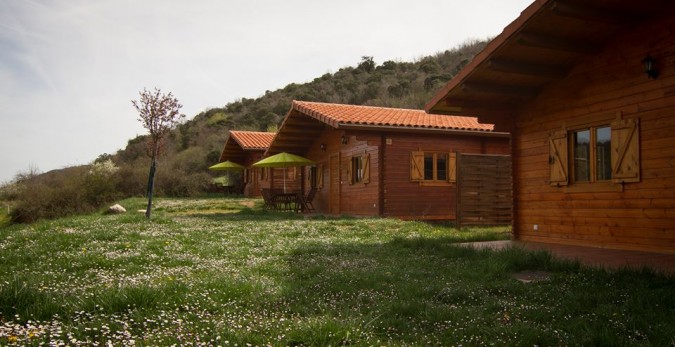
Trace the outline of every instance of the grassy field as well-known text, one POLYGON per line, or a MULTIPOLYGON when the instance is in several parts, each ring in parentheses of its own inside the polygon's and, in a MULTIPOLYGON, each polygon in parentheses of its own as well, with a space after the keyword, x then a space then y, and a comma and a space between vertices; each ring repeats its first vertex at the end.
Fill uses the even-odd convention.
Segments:
POLYGON ((183 345, 260 346, 489 345, 675 345, 675 279, 659 276, 647 271, 622 271, 611 273, 552 260, 547 253, 518 250, 478 251, 452 245, 457 242, 508 238, 505 228, 456 230, 447 226, 384 219, 314 218, 261 211, 259 200, 239 199, 158 200, 152 221, 135 211, 143 208, 144 200, 134 199, 121 202, 130 212, 123 215, 93 215, 0 228, 0 345, 183 345), (513 272, 538 269, 551 273, 548 280, 525 284, 512 278, 513 272))

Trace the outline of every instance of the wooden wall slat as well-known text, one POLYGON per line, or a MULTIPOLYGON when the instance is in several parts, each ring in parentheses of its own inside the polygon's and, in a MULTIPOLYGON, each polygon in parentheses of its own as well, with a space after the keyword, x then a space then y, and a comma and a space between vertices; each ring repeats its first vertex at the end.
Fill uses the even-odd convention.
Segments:
POLYGON ((457 226, 478 225, 487 225, 510 224, 513 218, 512 179, 512 170, 511 157, 507 155, 497 156, 489 155, 465 154, 459 153, 458 158, 458 187, 457 226))
POLYGON ((662 18, 625 33, 606 45, 603 52, 580 62, 565 79, 551 84, 541 92, 535 100, 523 106, 516 117, 513 140, 515 201, 517 208, 514 212, 514 232, 518 239, 675 253, 675 64, 675 42, 672 35, 672 24, 675 20, 675 14, 665 14, 662 18), (619 115, 625 118, 640 118, 640 156, 641 182, 623 184, 620 191, 604 192, 566 192, 564 188, 549 186, 547 180, 548 155, 545 137, 567 125, 579 124, 604 117, 610 122, 619 115), (640 69, 634 69, 647 53, 659 57, 661 73, 658 79, 648 79, 640 69))

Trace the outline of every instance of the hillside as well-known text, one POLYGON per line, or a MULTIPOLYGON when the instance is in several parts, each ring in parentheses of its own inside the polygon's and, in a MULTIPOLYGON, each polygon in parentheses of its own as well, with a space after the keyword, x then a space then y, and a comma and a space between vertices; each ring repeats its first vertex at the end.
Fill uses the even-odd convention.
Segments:
MULTIPOLYGON (((230 129, 264 131, 274 131, 289 110, 292 100, 314 101, 405 108, 422 108, 438 89, 450 79, 484 47, 487 41, 468 41, 461 46, 430 56, 423 57, 414 62, 387 61, 377 65, 372 57, 364 56, 356 66, 340 68, 336 73, 327 73, 309 82, 301 84, 293 83, 279 90, 267 91, 261 96, 254 99, 244 98, 201 113, 177 128, 165 145, 164 154, 160 163, 158 182, 160 193, 171 195, 188 195, 195 190, 201 190, 211 181, 207 168, 218 161, 222 147, 230 129)), ((144 136, 129 140, 127 147, 114 155, 102 155, 98 161, 110 158, 119 166, 129 185, 129 192, 135 191, 142 192, 147 173, 148 161, 145 151, 144 136)))
MULTIPOLYGON (((411 62, 386 61, 377 66, 373 57, 365 56, 354 67, 344 67, 333 73, 327 73, 307 83, 292 83, 281 89, 270 91, 255 99, 244 98, 198 114, 175 129, 163 144, 154 191, 161 196, 192 196, 206 192, 213 188, 213 178, 223 174, 209 172, 208 167, 218 162, 224 144, 230 129, 243 130, 274 131, 287 113, 293 100, 311 101, 419 109, 450 79, 485 46, 486 41, 469 41, 459 47, 411 62)), ((94 164, 42 174, 35 172, 18 175, 14 183, 0 187, 0 200, 8 200, 13 207, 12 218, 16 221, 31 221, 41 218, 51 218, 83 211, 90 211, 115 198, 144 195, 147 183, 149 164, 145 136, 139 136, 128 141, 127 147, 114 154, 101 154, 94 164)))
MULTIPOLYGON (((155 184, 155 194, 161 196, 193 196, 214 190, 214 178, 224 174, 209 172, 208 167, 217 163, 230 129, 243 130, 274 131, 287 113, 293 100, 311 101, 419 109, 449 80, 485 46, 486 41, 469 41, 458 47, 411 62, 386 61, 377 66, 373 57, 365 56, 354 67, 344 67, 333 73, 327 73, 307 83, 292 83, 279 90, 267 91, 260 97, 253 99, 244 98, 198 114, 175 129, 163 143, 155 184)), ((127 147, 114 154, 102 154, 90 165, 63 169, 43 174, 32 172, 18 175, 14 182, 0 187, 0 201, 11 208, 11 217, 13 221, 26 222, 96 210, 106 203, 122 197, 143 196, 146 190, 149 167, 145 135, 128 140, 127 147)))

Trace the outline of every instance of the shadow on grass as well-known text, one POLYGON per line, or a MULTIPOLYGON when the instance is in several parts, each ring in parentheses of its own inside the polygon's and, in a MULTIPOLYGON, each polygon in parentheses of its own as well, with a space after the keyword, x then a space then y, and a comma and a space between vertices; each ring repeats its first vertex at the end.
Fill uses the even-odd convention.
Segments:
POLYGON ((613 274, 600 270, 581 267, 579 263, 554 259, 546 252, 509 248, 501 251, 471 249, 454 245, 455 239, 396 239, 384 244, 312 243, 296 248, 287 258, 289 274, 284 285, 283 301, 289 303, 292 313, 309 319, 312 323, 289 334, 290 344, 301 345, 334 344, 365 344, 369 338, 395 344, 449 345, 493 343, 511 345, 598 345, 623 345, 636 343, 636 330, 652 343, 670 343, 674 332, 672 311, 675 306, 675 300, 668 293, 675 285, 675 280, 644 272, 630 271, 613 274), (518 281, 512 277, 512 273, 526 270, 548 271, 551 275, 549 280, 527 284, 518 281))
POLYGON ((220 221, 263 221, 286 220, 352 220, 357 218, 355 217, 343 216, 329 216, 317 214, 307 214, 292 212, 269 211, 269 210, 250 208, 245 208, 238 210, 234 210, 230 212, 221 212, 185 213, 179 215, 198 218, 203 218, 207 220, 220 221))

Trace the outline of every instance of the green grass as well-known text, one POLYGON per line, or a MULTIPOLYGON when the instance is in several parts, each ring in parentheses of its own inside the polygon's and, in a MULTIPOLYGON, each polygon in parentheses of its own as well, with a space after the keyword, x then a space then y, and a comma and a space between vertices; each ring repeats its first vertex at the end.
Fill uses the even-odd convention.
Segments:
POLYGON ((644 271, 620 271, 611 273, 553 259, 546 253, 512 249, 501 251, 478 251, 453 245, 460 241, 506 239, 509 231, 502 227, 457 230, 448 226, 386 219, 325 218, 263 211, 259 200, 210 198, 206 199, 158 199, 150 221, 136 210, 144 209, 144 199, 130 199, 122 202, 129 212, 123 215, 95 214, 33 224, 0 227, 0 335, 0 345, 84 344, 89 345, 235 345, 313 346, 336 345, 366 346, 375 345, 670 345, 675 344, 675 279, 644 271), (549 281, 524 284, 512 278, 512 273, 524 270, 544 270, 552 274, 549 281))

